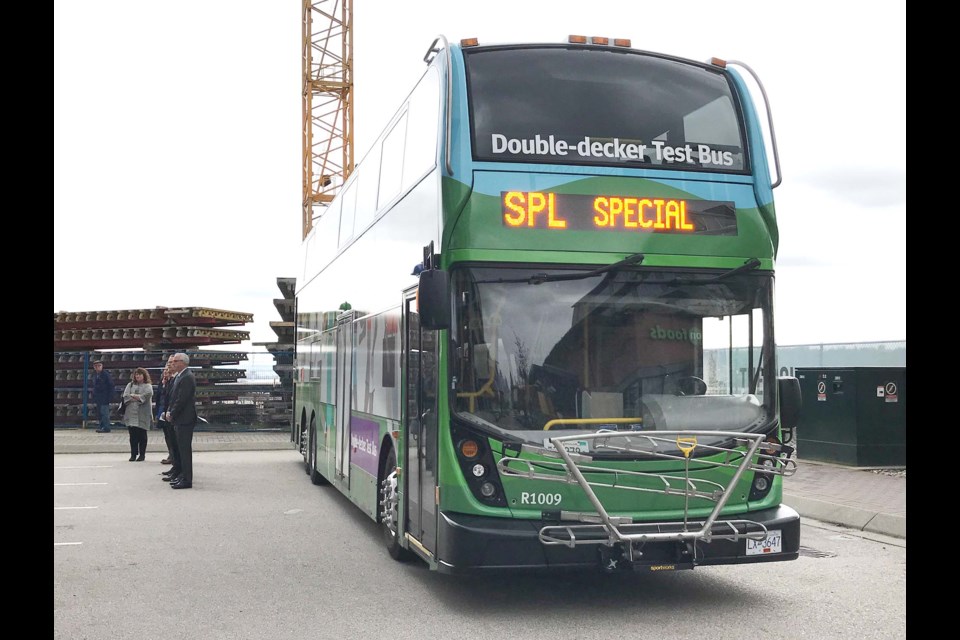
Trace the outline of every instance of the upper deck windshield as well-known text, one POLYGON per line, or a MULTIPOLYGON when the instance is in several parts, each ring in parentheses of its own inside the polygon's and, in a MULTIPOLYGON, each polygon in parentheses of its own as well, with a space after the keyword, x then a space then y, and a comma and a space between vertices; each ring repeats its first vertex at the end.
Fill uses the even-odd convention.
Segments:
POLYGON ((464 50, 471 114, 474 157, 483 161, 602 165, 740 172, 747 170, 739 107, 729 82, 721 71, 708 66, 630 50, 570 46, 544 45, 535 47, 490 47, 464 50))
POLYGON ((759 431, 770 424, 774 400, 769 381, 773 380, 772 275, 748 271, 717 278, 723 271, 693 273, 652 269, 622 270, 580 279, 549 280, 542 275, 563 274, 566 279, 577 271, 487 267, 456 269, 453 278, 457 298, 452 369, 456 391, 455 407, 459 415, 474 424, 504 430, 542 446, 548 421, 563 419, 549 427, 593 432, 604 425, 575 419, 611 418, 610 428, 622 430, 676 430, 759 431))

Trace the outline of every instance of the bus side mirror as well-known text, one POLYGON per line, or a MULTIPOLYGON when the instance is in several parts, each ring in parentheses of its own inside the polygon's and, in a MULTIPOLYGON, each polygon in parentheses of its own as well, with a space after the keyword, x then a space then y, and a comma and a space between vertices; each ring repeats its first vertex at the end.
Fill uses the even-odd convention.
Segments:
POLYGON ((449 329, 451 321, 449 276, 447 272, 439 269, 433 269, 420 272, 417 296, 418 311, 420 318, 420 327, 429 330, 449 329))
POLYGON ((783 442, 788 442, 793 436, 793 431, 797 426, 799 421, 802 403, 802 399, 799 381, 796 377, 788 376, 777 377, 780 412, 780 419, 781 429, 789 432, 789 437, 784 436, 783 442))

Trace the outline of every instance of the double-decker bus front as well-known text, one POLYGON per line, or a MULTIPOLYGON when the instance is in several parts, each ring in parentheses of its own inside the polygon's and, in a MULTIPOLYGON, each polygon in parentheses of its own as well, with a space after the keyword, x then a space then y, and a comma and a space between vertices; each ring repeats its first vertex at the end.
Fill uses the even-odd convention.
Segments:
POLYGON ((612 570, 668 570, 707 565, 796 559, 799 547, 799 516, 782 502, 782 477, 795 469, 780 415, 795 414, 799 400, 795 385, 776 377, 773 307, 777 229, 761 129, 742 78, 730 69, 621 47, 570 44, 449 48, 451 98, 439 266, 449 274, 450 328, 438 333, 438 387, 446 398, 419 417, 437 429, 439 457, 424 463, 438 468, 435 565, 440 571, 586 565, 612 570))

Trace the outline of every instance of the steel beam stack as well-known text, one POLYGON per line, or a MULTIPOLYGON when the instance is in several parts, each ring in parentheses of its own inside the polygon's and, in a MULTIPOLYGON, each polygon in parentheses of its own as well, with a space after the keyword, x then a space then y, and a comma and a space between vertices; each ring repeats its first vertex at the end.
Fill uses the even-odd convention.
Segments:
POLYGON ((287 277, 277 277, 277 284, 283 297, 274 299, 274 304, 280 315, 282 321, 271 321, 270 325, 279 338, 275 342, 256 342, 254 346, 263 346, 274 356, 275 364, 273 368, 280 380, 280 387, 265 408, 267 419, 281 425, 289 424, 292 430, 293 385, 295 345, 296 279, 287 277))
POLYGON ((118 403, 122 390, 138 366, 147 369, 156 385, 168 355, 180 351, 188 353, 191 359, 190 365, 198 381, 197 400, 199 414, 215 424, 220 417, 232 423, 256 420, 247 415, 255 412, 255 402, 245 402, 244 397, 255 391, 236 383, 247 375, 242 368, 219 369, 214 367, 235 366, 248 359, 245 352, 210 351, 201 348, 216 345, 239 344, 249 339, 249 332, 224 327, 244 325, 253 321, 253 314, 202 307, 166 308, 73 312, 54 313, 54 427, 80 427, 96 419, 96 408, 89 405, 89 396, 84 386, 92 373, 91 363, 98 358, 103 359, 116 384, 114 407, 118 403))

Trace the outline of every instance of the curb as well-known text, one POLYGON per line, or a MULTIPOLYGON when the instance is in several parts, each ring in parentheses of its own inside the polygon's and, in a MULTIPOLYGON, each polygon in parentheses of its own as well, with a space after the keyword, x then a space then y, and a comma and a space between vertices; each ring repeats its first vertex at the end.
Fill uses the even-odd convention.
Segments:
POLYGON ((804 518, 809 518, 862 531, 906 539, 906 517, 877 512, 844 505, 838 505, 810 498, 789 494, 785 492, 783 496, 783 502, 792 507, 804 518))

